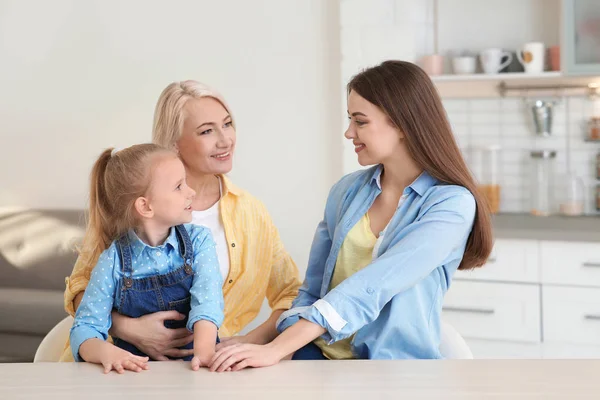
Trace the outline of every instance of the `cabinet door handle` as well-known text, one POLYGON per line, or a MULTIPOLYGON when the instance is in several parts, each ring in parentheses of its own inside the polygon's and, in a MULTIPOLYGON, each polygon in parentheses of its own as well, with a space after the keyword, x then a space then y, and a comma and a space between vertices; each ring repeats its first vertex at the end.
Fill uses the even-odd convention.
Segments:
POLYGON ((470 308, 456 307, 452 307, 448 306, 450 307, 443 307, 442 309, 443 311, 454 312, 470 313, 477 314, 494 314, 495 310, 493 309, 488 309, 470 308))
POLYGON ((600 315, 586 314, 584 317, 584 319, 589 320, 596 320, 600 321, 600 315))
POLYGON ((584 262, 583 265, 583 267, 596 268, 600 268, 600 263, 588 262, 584 262))

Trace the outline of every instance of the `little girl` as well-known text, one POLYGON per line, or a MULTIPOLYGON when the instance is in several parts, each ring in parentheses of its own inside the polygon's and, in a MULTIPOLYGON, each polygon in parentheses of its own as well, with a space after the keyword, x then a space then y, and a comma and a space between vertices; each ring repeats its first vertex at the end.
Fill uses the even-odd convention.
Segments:
POLYGON ((130 343, 114 337, 114 345, 106 341, 111 325, 111 313, 114 308, 120 313, 134 318, 159 311, 174 310, 187 316, 184 320, 166 322, 169 328, 185 327, 194 332, 192 369, 198 370, 200 366, 207 366, 215 352, 218 328, 223 320, 222 281, 214 242, 208 229, 200 226, 181 225, 192 220, 191 204, 196 193, 187 185, 184 166, 175 153, 153 144, 140 144, 118 151, 107 149, 100 156, 92 169, 89 222, 81 254, 91 260, 97 260, 70 333, 71 347, 75 360, 103 364, 105 374, 113 369, 120 373, 129 370, 138 372, 148 368, 148 357, 130 343))

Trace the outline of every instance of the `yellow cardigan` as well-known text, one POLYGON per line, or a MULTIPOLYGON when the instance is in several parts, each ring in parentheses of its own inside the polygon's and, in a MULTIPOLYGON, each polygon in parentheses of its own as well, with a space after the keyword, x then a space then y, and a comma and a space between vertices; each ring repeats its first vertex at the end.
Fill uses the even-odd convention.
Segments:
MULTIPOLYGON (((298 292, 301 283, 296 265, 285 249, 277 231, 264 205, 256 198, 232 184, 225 176, 221 176, 224 189, 219 205, 226 238, 229 245, 230 269, 223 286, 225 319, 218 334, 223 337, 235 335, 257 316, 266 297, 272 310, 289 309, 298 292)), ((76 295, 86 289, 93 266, 85 265, 78 259, 70 277, 66 279, 66 288, 64 296, 65 309, 73 317, 75 313, 73 301, 76 295)), ((69 343, 67 342, 61 361, 73 361, 69 343)))

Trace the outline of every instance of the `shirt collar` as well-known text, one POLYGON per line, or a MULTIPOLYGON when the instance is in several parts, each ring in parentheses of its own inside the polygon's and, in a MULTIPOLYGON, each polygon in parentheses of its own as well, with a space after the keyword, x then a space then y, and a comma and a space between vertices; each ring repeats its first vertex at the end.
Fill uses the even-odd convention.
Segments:
POLYGON ((235 185, 229 180, 229 178, 224 175, 219 175, 223 184, 223 197, 230 193, 236 196, 237 196, 241 195, 242 191, 235 185))
POLYGON ((429 188, 438 184, 438 180, 433 177, 427 172, 423 171, 419 176, 409 187, 422 197, 425 194, 429 188))
POLYGON ((174 227, 170 227, 170 232, 167 238, 161 245, 154 247, 147 244, 140 239, 133 229, 128 230, 128 236, 130 244, 132 251, 132 257, 136 258, 140 256, 145 248, 152 249, 161 249, 165 250, 169 246, 175 250, 179 250, 179 245, 177 237, 176 229, 174 227))
POLYGON ((371 177, 371 182, 375 182, 378 188, 381 190, 381 185, 380 181, 381 175, 383 171, 383 166, 380 164, 374 169, 372 179, 371 177))
MULTIPOLYGON (((420 196, 423 196, 428 189, 438 183, 437 179, 433 178, 428 172, 424 171, 408 186, 408 187, 414 191, 420 196)), ((372 182, 373 180, 381 191, 381 175, 383 171, 383 166, 379 165, 375 170, 371 179, 372 182)))

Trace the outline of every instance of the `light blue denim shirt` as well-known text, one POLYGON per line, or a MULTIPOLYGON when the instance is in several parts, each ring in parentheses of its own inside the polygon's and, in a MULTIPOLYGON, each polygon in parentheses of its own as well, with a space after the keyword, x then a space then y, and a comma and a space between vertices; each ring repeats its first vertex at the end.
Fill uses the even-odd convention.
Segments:
MULTIPOLYGON (((114 241, 100 256, 98 261, 92 272, 89 283, 76 313, 74 323, 70 333, 71 347, 76 361, 82 361, 79 357, 79 348, 84 341, 93 338, 107 339, 112 322, 111 315, 113 308, 118 308, 120 297, 119 283, 124 278, 116 245, 114 241)), ((192 331, 194 323, 201 319, 213 322, 218 328, 222 324, 224 303, 222 289, 223 283, 213 238, 209 229, 201 226, 186 224, 194 252, 194 262, 192 266, 194 273, 191 291, 191 309, 187 325, 188 330, 192 331)), ((185 263, 181 256, 175 228, 171 228, 170 234, 162 245, 154 247, 146 245, 131 229, 128 233, 132 249, 133 278, 141 278, 170 272, 179 268, 185 263)))
POLYGON ((375 250, 374 261, 342 282, 332 290, 328 290, 340 248, 350 230, 370 208, 381 191, 379 180, 383 167, 377 166, 344 176, 331 190, 326 205, 324 219, 319 224, 313 241, 305 280, 290 310, 283 313, 276 328, 281 332, 302 318, 324 327, 327 332, 321 337, 330 343, 355 335, 351 346, 356 359, 423 359, 442 358, 439 351, 441 310, 443 298, 462 259, 475 217, 476 203, 471 193, 464 187, 444 184, 424 172, 405 189, 398 207, 375 250))

